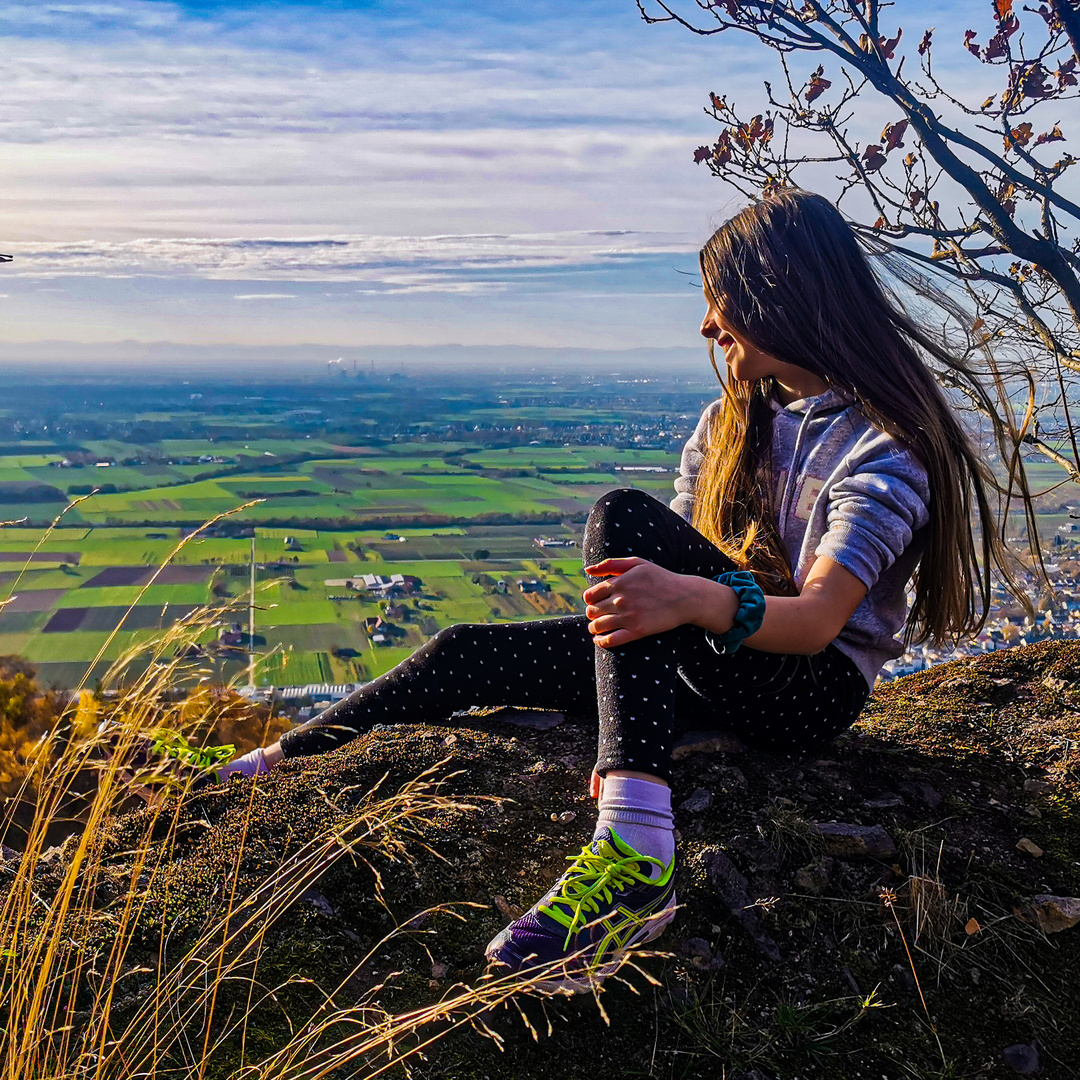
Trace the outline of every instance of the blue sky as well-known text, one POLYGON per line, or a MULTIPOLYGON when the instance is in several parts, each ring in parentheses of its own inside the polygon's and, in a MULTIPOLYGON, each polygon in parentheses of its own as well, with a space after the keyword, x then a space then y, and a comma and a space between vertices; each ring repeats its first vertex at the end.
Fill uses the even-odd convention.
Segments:
MULTIPOLYGON (((631 0, 470 3, 175 3, 159 0, 59 3, 0 0, 5 89, 0 104, 4 184, 0 192, 0 248, 18 255, 0 279, 1 345, 57 340, 79 343, 134 341, 219 345, 516 344, 618 348, 694 345, 701 304, 691 285, 697 246, 733 207, 732 193, 691 161, 692 149, 713 131, 701 108, 710 89, 749 102, 772 71, 771 58, 742 38, 702 40, 670 27, 646 27, 631 0)), ((932 5, 939 26, 975 4, 932 5)), ((904 1, 908 26, 931 4, 904 1)))

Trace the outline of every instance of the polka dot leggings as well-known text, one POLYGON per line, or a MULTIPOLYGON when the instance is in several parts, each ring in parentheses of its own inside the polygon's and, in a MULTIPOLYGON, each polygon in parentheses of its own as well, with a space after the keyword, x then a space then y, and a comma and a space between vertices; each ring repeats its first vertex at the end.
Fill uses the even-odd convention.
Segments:
MULTIPOLYGON (((619 769, 643 771, 670 780, 672 743, 677 733, 713 726, 737 733, 748 745, 782 751, 804 750, 826 742, 854 723, 868 695, 867 682, 851 660, 832 645, 814 656, 767 653, 744 646, 732 654, 717 654, 699 627, 688 625, 610 650, 594 646, 584 616, 506 624, 460 624, 441 631, 401 664, 281 739, 284 756, 295 757, 334 749, 377 723, 438 722, 473 705, 517 705, 590 715, 599 718, 598 773, 619 769)), ((583 554, 586 566, 608 557, 640 556, 677 573, 712 578, 734 567, 728 558, 685 521, 651 496, 631 488, 606 493, 594 506, 585 531, 583 554)))

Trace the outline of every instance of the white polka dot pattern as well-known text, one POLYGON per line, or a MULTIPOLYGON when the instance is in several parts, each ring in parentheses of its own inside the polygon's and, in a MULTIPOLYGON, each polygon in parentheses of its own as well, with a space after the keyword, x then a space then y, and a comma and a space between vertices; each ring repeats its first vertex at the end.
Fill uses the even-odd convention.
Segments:
MULTIPOLYGON (((832 646, 814 656, 771 654, 744 647, 732 654, 716 655, 700 628, 689 625, 612 650, 593 646, 584 616, 506 624, 461 624, 442 630, 400 665, 281 739, 287 758, 334 749, 378 723, 445 722, 451 714, 475 705, 520 705, 599 717, 597 770, 632 769, 670 778, 672 742, 676 734, 693 728, 716 727, 734 731, 749 745, 786 752, 808 749, 834 737, 853 723, 867 698, 867 683, 852 661, 832 646)), ((710 578, 734 568, 733 563, 679 516, 645 492, 620 488, 600 498, 591 512, 581 547, 586 566, 608 557, 643 557, 675 572, 710 578), (635 527, 621 532, 623 521, 635 527)))

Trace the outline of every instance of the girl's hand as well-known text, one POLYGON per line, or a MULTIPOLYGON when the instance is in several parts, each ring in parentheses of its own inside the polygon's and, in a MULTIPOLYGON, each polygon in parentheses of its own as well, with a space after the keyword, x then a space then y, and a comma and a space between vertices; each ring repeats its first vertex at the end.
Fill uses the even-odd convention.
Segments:
POLYGON ((590 576, 609 578, 587 588, 582 594, 595 644, 605 648, 616 647, 641 638, 658 634, 694 620, 701 578, 673 573, 640 557, 606 559, 584 569, 590 576))

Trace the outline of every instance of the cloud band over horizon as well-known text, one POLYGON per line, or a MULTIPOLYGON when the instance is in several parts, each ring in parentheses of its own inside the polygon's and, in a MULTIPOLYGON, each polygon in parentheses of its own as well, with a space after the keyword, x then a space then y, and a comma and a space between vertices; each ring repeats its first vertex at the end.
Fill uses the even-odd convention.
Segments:
POLYGON ((691 287, 697 248, 732 207, 731 192, 691 162, 692 150, 713 128, 700 109, 709 90, 728 87, 750 101, 771 69, 769 55, 739 39, 703 41, 669 27, 644 27, 631 0, 583 0, 572 7, 549 0, 488 6, 454 0, 437 7, 398 0, 307 2, 100 0, 85 4, 0 0, 0 36, 8 46, 0 121, 4 174, 0 247, 18 258, 0 270, 5 319, 2 339, 14 343, 55 338, 58 325, 72 341, 279 342, 529 342, 588 347, 689 344, 694 340, 700 304, 691 287), (273 288, 236 287, 239 282, 272 282, 273 288))

